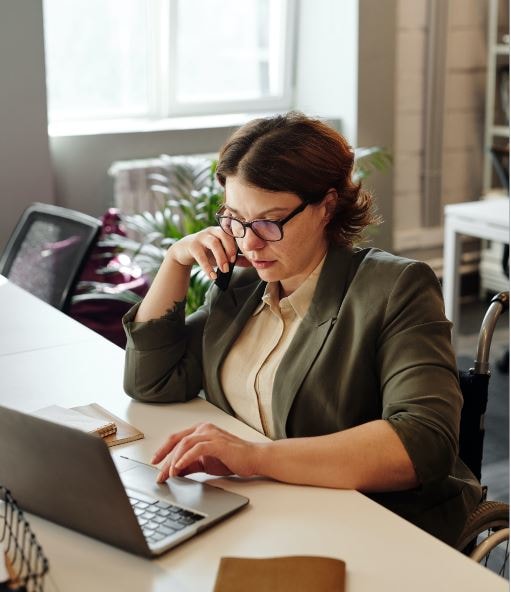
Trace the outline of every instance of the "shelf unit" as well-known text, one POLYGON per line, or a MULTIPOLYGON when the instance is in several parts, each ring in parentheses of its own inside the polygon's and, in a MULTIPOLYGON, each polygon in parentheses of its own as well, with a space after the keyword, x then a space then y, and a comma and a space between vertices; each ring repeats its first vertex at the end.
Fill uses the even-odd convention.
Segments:
MULTIPOLYGON (((483 195, 487 194, 494 186, 494 176, 490 148, 496 144, 504 145, 509 142, 509 125, 497 101, 497 74, 499 67, 509 63, 509 32, 508 23, 502 23, 502 17, 507 6, 507 0, 490 0, 488 6, 489 10, 488 19, 488 56, 486 90, 486 100, 484 146, 483 187, 483 195), (503 42, 504 25, 507 29, 507 43, 503 42)), ((506 16, 509 22, 509 12, 506 16)))
MULTIPOLYGON (((494 170, 490 149, 494 146, 499 146, 503 147, 509 144, 509 124, 506 120, 506 116, 501 107, 498 95, 498 86, 499 82, 497 76, 499 68, 509 63, 509 8, 507 0, 489 0, 488 7, 488 55, 486 89, 486 100, 484 142, 483 180, 483 199, 488 199, 499 192, 495 188, 499 186, 494 170)), ((509 281, 503 271, 502 263, 503 249, 502 243, 491 241, 484 241, 481 252, 480 273, 481 296, 485 296, 487 291, 495 292, 509 289, 509 281)), ((499 191, 505 194, 505 188, 499 191)))

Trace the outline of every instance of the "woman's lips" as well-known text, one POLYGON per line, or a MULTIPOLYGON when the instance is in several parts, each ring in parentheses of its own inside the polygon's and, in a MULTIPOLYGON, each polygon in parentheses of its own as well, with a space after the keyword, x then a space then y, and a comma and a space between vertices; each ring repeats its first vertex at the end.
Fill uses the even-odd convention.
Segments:
POLYGON ((255 269, 266 269, 270 267, 275 264, 275 261, 259 260, 250 260, 250 262, 255 269))
POLYGON ((253 267, 259 270, 267 269, 274 265, 278 261, 274 260, 258 260, 252 259, 243 254, 238 253, 236 263, 238 265, 241 267, 253 267))

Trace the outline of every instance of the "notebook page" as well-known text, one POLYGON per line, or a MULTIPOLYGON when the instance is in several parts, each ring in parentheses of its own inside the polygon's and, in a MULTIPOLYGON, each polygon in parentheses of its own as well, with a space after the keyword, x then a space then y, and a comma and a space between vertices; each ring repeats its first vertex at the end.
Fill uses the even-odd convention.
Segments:
POLYGON ((32 413, 35 416, 90 433, 97 433, 103 436, 114 432, 116 429, 115 423, 96 418, 91 417, 72 409, 68 409, 57 405, 52 405, 38 410, 32 413))

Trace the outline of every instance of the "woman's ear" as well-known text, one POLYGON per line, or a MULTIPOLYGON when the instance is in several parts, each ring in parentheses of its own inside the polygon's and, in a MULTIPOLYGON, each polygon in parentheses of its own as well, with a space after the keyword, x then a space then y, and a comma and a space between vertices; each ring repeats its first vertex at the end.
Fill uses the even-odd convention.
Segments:
POLYGON ((337 190, 331 187, 326 194, 324 200, 325 212, 325 216, 328 223, 335 212, 337 200, 338 200, 338 195, 337 190))

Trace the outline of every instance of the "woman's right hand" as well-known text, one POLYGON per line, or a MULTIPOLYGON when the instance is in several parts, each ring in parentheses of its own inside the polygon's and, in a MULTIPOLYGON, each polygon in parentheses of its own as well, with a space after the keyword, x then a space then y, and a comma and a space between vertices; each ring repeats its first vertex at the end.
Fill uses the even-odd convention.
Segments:
POLYGON ((188 290, 192 265, 197 262, 209 278, 215 280, 217 276, 215 268, 228 272, 230 261, 245 268, 251 264, 241 255, 237 256, 237 245, 235 239, 224 233, 220 227, 209 227, 196 233, 185 236, 170 247, 161 266, 137 312, 135 321, 142 322, 160 318, 177 303, 185 300, 188 290))
POLYGON ((207 276, 214 280, 216 277, 215 267, 226 273, 229 269, 229 263, 235 263, 237 255, 237 245, 235 240, 224 232, 218 227, 209 227, 196 233, 184 237, 172 245, 166 255, 182 266, 191 266, 196 262, 199 264, 207 276))

